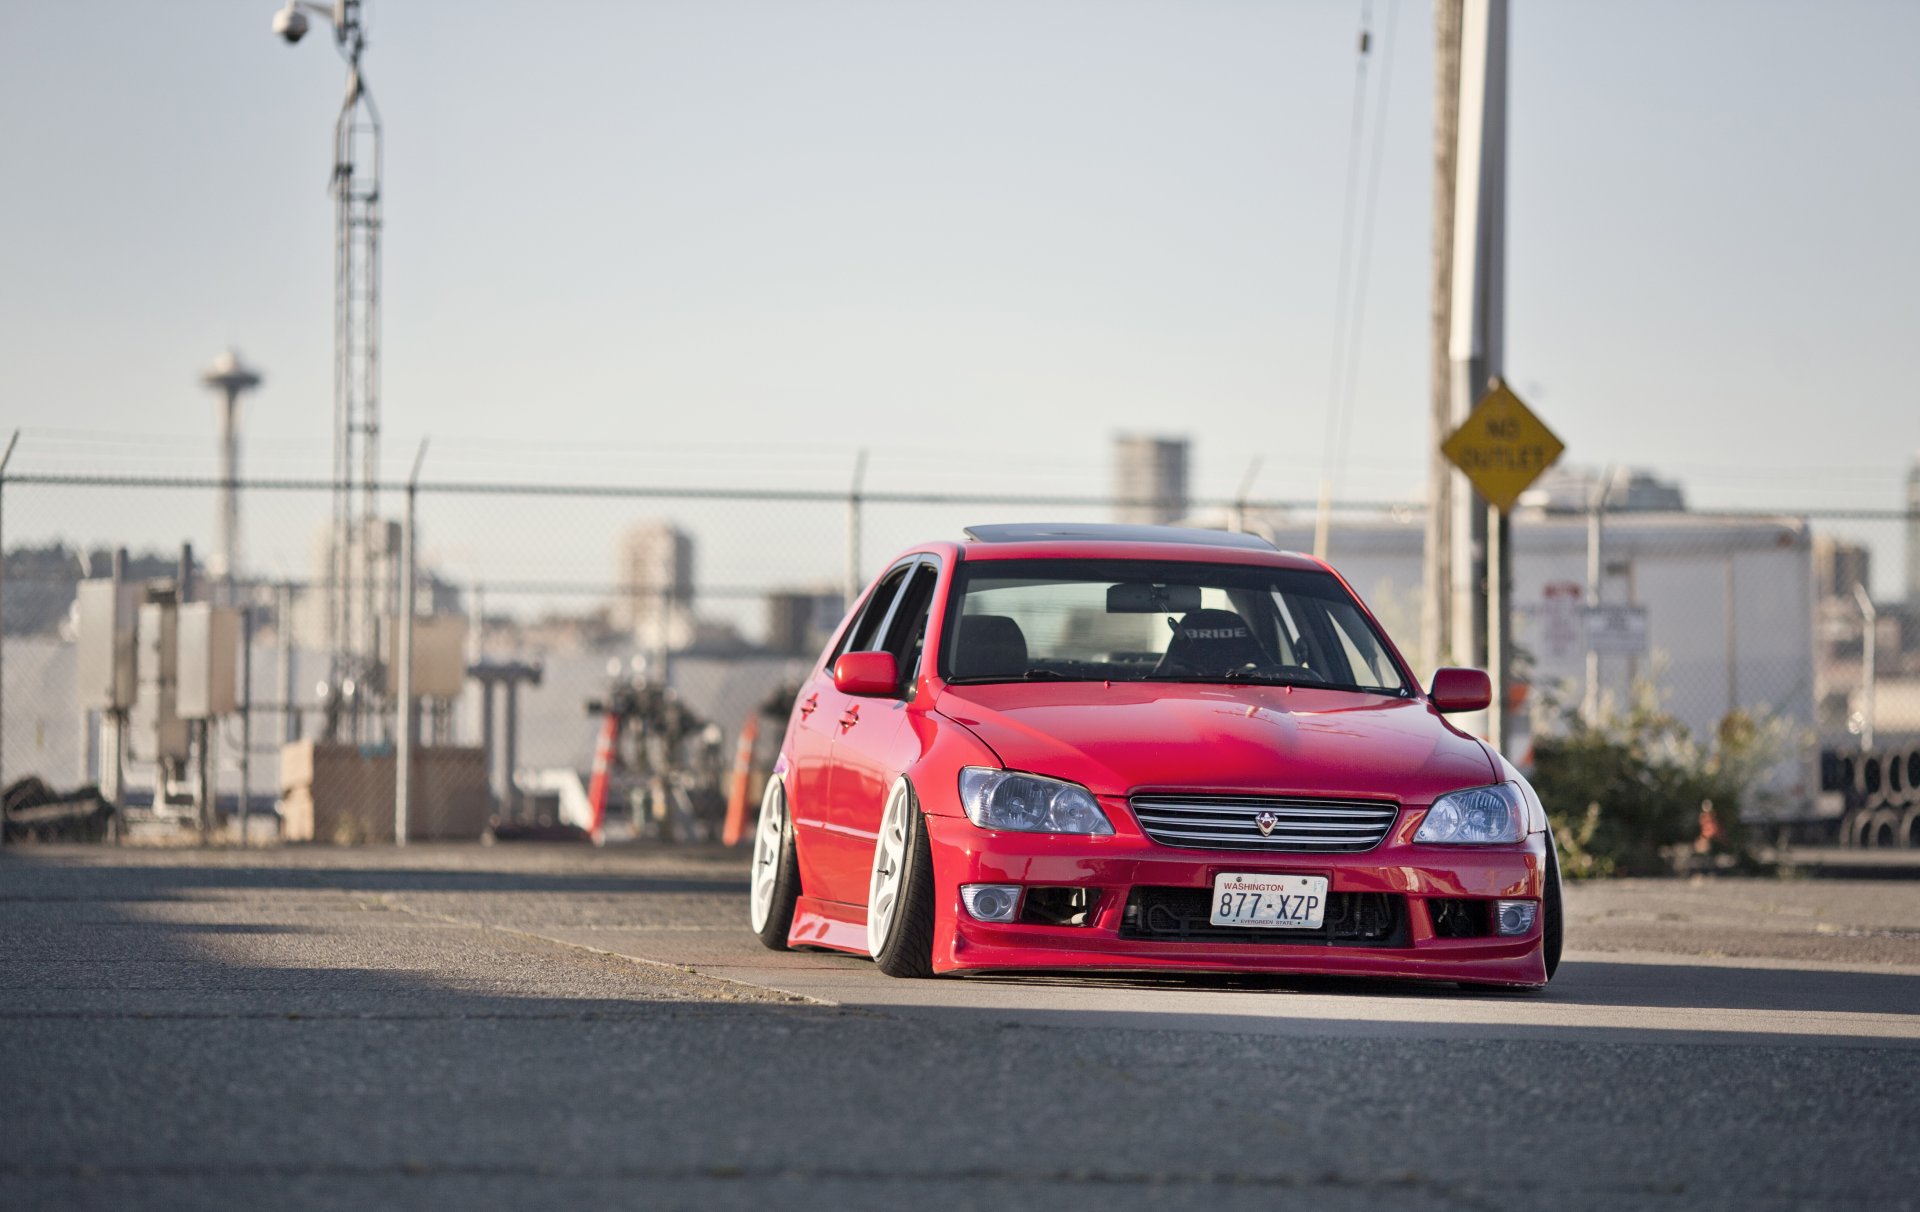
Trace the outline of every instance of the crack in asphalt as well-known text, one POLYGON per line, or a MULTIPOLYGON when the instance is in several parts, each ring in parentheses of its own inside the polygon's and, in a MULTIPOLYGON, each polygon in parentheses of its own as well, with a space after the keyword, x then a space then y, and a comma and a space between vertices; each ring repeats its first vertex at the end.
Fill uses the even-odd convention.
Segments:
MULTIPOLYGON (((284 1012, 154 1011, 0 1011, 0 1021, 213 1021, 424 1022, 500 1021, 617 1022, 652 1022, 664 1019, 701 1019, 729 1017, 720 1007, 730 1011, 747 1002, 715 1003, 711 1009, 699 1007, 699 1003, 647 1002, 645 1011, 623 1012, 588 1011, 570 1012, 480 1012, 446 1013, 288 1011, 284 1012)), ((803 1009, 755 999, 753 1003, 771 1012, 803 1009)), ((819 1007, 837 1012, 838 1007, 819 1007)))
MULTIPOLYGON (((570 1167, 512 1163, 437 1164, 413 1160, 387 1163, 282 1163, 197 1165, 189 1163, 58 1164, 0 1162, 0 1178, 136 1178, 238 1177, 242 1178, 381 1177, 573 1178, 622 1180, 801 1181, 872 1181, 921 1183, 978 1182, 1135 1186, 1255 1186, 1288 1188, 1421 1189, 1452 1195, 1466 1185, 1412 1173, 1362 1175, 1339 1172, 1172 1170, 1118 1170, 1095 1167, 1026 1168, 997 1166, 920 1168, 706 1165, 570 1167)), ((1596 1192, 1679 1194, 1687 1190, 1683 1184, 1599 1184, 1581 1189, 1596 1192)), ((1543 1188, 1544 1184, 1525 1182, 1473 1185, 1515 1191, 1543 1188)))
MULTIPOLYGON (((438 1163, 413 1159, 382 1163, 128 1163, 108 1164, 0 1162, 0 1178, 33 1180, 168 1179, 563 1179, 593 1181, 680 1181, 730 1183, 811 1182, 939 1184, 1005 1184, 1163 1188, 1254 1188, 1302 1191, 1421 1192, 1473 1207, 1493 1208, 1481 1197, 1492 1195, 1542 1196, 1575 1194, 1600 1197, 1693 1200, 1703 1193, 1692 1184, 1672 1181, 1574 1182, 1555 1180, 1462 1181, 1406 1172, 1368 1175, 1339 1171, 1133 1170, 1092 1167, 1034 1167, 1002 1166, 903 1168, 719 1164, 573 1167, 522 1163, 438 1163)), ((1770 1186, 1748 1195, 1801 1206, 1860 1204, 1884 1205, 1887 1193, 1829 1187, 1800 1190, 1770 1186)), ((1723 1198, 1741 1194, 1723 1183, 1714 1185, 1712 1195, 1723 1198)))
POLYGON ((677 975, 751 991, 751 999, 716 993, 715 1000, 748 1000, 764 1004, 806 1005, 824 1008, 838 1008, 836 1003, 771 987, 704 972, 693 966, 662 961, 597 947, 528 930, 421 909, 390 897, 383 896, 361 902, 363 907, 387 909, 424 921, 431 921, 505 935, 677 975))

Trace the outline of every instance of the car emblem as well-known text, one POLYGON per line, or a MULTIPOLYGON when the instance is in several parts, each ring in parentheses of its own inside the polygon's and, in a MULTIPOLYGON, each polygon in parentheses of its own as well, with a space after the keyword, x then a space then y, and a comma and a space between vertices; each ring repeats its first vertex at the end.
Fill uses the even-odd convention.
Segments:
POLYGON ((1279 819, 1276 814, 1270 811, 1263 811, 1255 817, 1255 822, 1263 837, 1270 835, 1279 823, 1279 819))

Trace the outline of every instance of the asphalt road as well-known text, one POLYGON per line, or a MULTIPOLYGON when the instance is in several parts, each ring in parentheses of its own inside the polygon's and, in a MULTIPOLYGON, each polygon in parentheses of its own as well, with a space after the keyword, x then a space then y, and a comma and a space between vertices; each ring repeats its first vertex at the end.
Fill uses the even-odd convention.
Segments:
POLYGON ((1920 883, 1825 881, 1629 882, 1571 889, 1568 963, 1545 994, 1522 997, 1370 982, 1259 978, 890 980, 848 956, 766 953, 744 929, 744 859, 715 852, 505 847, 235 851, 16 849, 0 854, 0 1208, 887 1208, 1737 1208, 1741 1210, 1920 1206, 1920 883))

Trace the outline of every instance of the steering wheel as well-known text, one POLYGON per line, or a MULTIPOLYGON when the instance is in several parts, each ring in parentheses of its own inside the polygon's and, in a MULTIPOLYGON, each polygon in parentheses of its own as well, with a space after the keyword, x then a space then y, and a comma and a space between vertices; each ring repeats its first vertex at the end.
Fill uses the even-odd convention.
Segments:
POLYGON ((1262 668, 1261 672, 1268 672, 1281 676, 1320 683, 1324 683, 1328 680, 1316 670, 1304 665, 1274 664, 1262 668))

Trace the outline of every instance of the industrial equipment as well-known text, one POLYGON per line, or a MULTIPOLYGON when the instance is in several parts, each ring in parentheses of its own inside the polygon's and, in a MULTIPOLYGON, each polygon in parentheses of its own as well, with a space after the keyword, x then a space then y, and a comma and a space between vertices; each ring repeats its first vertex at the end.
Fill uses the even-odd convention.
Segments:
POLYGON ((587 797, 591 814, 588 832, 596 844, 613 837, 643 837, 677 841, 706 841, 718 836, 726 805, 725 780, 728 770, 722 729, 691 710, 667 687, 643 678, 617 683, 604 700, 589 701, 587 711, 603 720, 587 797))

